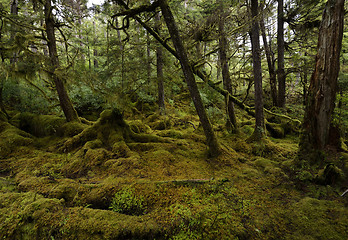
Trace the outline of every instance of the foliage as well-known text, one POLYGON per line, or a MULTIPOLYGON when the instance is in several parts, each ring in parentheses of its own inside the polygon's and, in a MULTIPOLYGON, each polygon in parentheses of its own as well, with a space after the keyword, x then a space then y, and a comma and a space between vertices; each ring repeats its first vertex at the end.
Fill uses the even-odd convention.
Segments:
POLYGON ((137 196, 135 193, 134 188, 130 187, 126 187, 117 192, 111 202, 110 207, 111 210, 117 212, 129 215, 141 215, 145 213, 146 209, 146 205, 143 197, 141 196, 137 196))

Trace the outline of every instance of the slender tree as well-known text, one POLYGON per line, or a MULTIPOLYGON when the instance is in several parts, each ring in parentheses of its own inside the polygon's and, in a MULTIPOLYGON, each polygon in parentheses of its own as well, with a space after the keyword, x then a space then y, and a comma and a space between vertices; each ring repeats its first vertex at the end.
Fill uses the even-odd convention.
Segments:
POLYGON ((344 0, 329 0, 326 5, 323 14, 319 34, 315 68, 310 81, 310 86, 308 92, 308 98, 304 120, 303 129, 303 134, 300 145, 302 151, 307 151, 308 148, 322 150, 329 145, 334 145, 334 147, 339 148, 339 136, 332 126, 332 114, 334 110, 337 90, 337 82, 340 66, 340 53, 342 45, 344 14, 344 0))
MULTIPOLYGON (((165 106, 164 89, 164 85, 163 66, 163 55, 162 46, 158 43, 157 42, 156 49, 156 53, 157 75, 158 95, 158 104, 161 114, 165 114, 165 106)), ((161 20, 160 13, 157 13, 155 17, 155 31, 159 34, 160 34, 161 28, 161 20)))
POLYGON ((285 107, 285 103, 286 83, 286 77, 284 67, 284 8, 284 0, 278 0, 278 27, 277 34, 278 56, 278 67, 277 71, 278 81, 278 106, 281 107, 285 107))
MULTIPOLYGON (((226 37, 225 28, 226 13, 224 10, 224 4, 223 0, 218 0, 219 8, 219 21, 218 25, 219 31, 219 56, 221 65, 224 89, 228 91, 232 96, 232 84, 230 75, 227 55, 227 51, 228 45, 226 37)), ((236 132, 238 130, 235 112, 234 104, 231 98, 230 98, 228 94, 225 98, 227 115, 228 117, 228 127, 232 129, 233 132, 236 132)))
POLYGON ((186 50, 183 44, 172 13, 168 5, 167 0, 159 0, 161 10, 168 29, 177 54, 185 77, 185 79, 198 115, 204 131, 207 140, 207 144, 211 155, 216 156, 220 154, 220 148, 214 132, 212 128, 211 124, 208 118, 196 83, 193 71, 188 58, 186 50))
POLYGON ((271 94, 273 105, 273 106, 277 106, 278 99, 277 98, 277 81, 276 76, 275 63, 274 54, 271 48, 271 39, 269 43, 268 44, 266 33, 265 25, 264 21, 264 17, 262 17, 260 21, 260 28, 262 36, 263 44, 267 61, 268 68, 270 81, 271 94))
POLYGON ((79 121, 79 118, 67 93, 64 83, 55 72, 60 66, 57 50, 55 32, 55 23, 52 10, 51 0, 46 0, 44 5, 45 21, 46 27, 47 43, 49 51, 49 55, 51 63, 50 70, 53 79, 58 95, 61 107, 65 115, 67 121, 79 121))
POLYGON ((251 40, 252 49, 253 69, 254 80, 255 96, 255 129, 252 137, 250 138, 253 140, 259 140, 263 137, 264 133, 264 119, 263 106, 262 83, 261 55, 259 33, 258 9, 258 0, 251 0, 251 10, 253 21, 252 19, 251 40))

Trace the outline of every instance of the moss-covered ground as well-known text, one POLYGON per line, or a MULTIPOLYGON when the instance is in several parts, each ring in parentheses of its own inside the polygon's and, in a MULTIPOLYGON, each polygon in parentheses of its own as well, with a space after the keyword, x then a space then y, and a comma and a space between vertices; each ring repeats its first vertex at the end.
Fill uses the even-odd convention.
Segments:
POLYGON ((170 108, 166 117, 156 114, 123 120, 119 113, 109 110, 103 112, 97 122, 86 124, 66 123, 57 117, 20 114, 7 121, 0 121, 0 239, 314 239, 348 239, 348 194, 340 196, 348 187, 344 177, 348 166, 348 155, 344 153, 326 156, 327 161, 335 161, 342 171, 341 181, 334 181, 331 185, 319 184, 315 176, 317 169, 295 170, 299 136, 288 134, 280 139, 269 137, 258 143, 249 143, 245 140, 252 134, 253 121, 244 117, 239 134, 230 134, 224 130, 223 123, 214 125, 223 152, 218 158, 208 158, 204 135, 194 114, 184 114, 170 108))

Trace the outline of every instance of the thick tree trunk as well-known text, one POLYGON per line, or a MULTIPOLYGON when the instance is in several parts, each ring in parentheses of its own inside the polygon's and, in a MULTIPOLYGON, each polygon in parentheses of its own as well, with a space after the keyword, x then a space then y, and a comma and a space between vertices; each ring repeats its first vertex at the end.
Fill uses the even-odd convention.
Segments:
POLYGON ((51 67, 50 71, 52 72, 52 76, 58 95, 61 107, 65 115, 67 121, 79 121, 79 118, 70 100, 68 95, 63 81, 54 73, 57 68, 59 68, 59 61, 57 52, 56 41, 54 30, 55 26, 54 20, 52 12, 51 0, 46 0, 44 8, 45 14, 46 31, 48 42, 49 55, 51 62, 51 67))
MULTIPOLYGON (((227 41, 225 34, 225 14, 224 10, 223 1, 219 0, 220 15, 219 24, 219 56, 221 65, 224 89, 227 90, 232 96, 232 85, 230 76, 229 69, 227 54, 227 50, 228 46, 227 41)), ((231 132, 237 132, 238 130, 235 112, 234 104, 232 100, 228 95, 227 97, 225 97, 227 115, 228 117, 228 122, 227 126, 233 131, 231 132)))
POLYGON ((271 46, 268 44, 265 30, 264 19, 261 19, 260 24, 260 28, 264 45, 265 52, 268 66, 270 82, 271 94, 273 106, 277 106, 277 100, 278 102, 277 96, 276 73, 275 69, 275 65, 274 54, 271 49, 271 46))
POLYGON ((278 31, 277 35, 278 55, 278 71, 277 69, 278 77, 278 106, 281 107, 285 107, 285 103, 286 83, 286 77, 284 67, 284 17, 283 4, 283 0, 278 0, 278 31))
MULTIPOLYGON (((303 127, 304 132, 301 141, 301 150, 306 151, 306 148, 322 150, 333 143, 338 144, 339 134, 333 134, 332 121, 332 114, 334 110, 337 90, 337 82, 340 66, 339 58, 342 45, 344 14, 344 0, 329 0, 327 3, 323 13, 322 22, 320 27, 318 44, 315 69, 311 77, 308 93, 308 101, 305 114, 303 127)), ((339 149, 341 146, 333 146, 339 149)))
POLYGON ((205 134, 210 153, 212 156, 216 156, 220 154, 220 148, 210 122, 208 118, 205 110, 203 104, 195 79, 186 51, 181 39, 172 13, 168 5, 167 0, 159 0, 161 9, 173 43, 175 47, 185 78, 189 90, 194 104, 205 134))
MULTIPOLYGON (((163 65, 163 55, 162 46, 158 43, 157 42, 156 51, 157 75, 158 95, 158 103, 159 109, 161 114, 165 114, 165 107, 164 88, 164 84, 163 65)), ((161 28, 161 20, 160 15, 161 14, 157 13, 155 19, 155 31, 159 34, 160 34, 161 28)))
POLYGON ((251 34, 252 53, 253 63, 254 84, 255 90, 255 128, 252 139, 255 140, 259 140, 263 137, 264 133, 264 118, 263 105, 262 82, 261 56, 259 36, 259 24, 257 19, 258 15, 258 0, 251 0, 251 11, 253 19, 251 34))

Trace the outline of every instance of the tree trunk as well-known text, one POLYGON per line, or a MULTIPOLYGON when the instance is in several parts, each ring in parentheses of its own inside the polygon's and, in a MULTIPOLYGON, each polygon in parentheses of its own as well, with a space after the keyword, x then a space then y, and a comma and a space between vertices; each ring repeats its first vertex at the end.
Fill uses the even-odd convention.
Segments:
MULTIPOLYGON (((157 67, 157 73, 158 93, 158 103, 159 109, 161 114, 165 114, 165 107, 164 88, 164 84, 163 65, 163 54, 162 47, 158 42, 156 48, 156 53, 157 63, 156 61, 157 67)), ((155 31, 159 34, 160 34, 161 26, 161 22, 160 15, 161 14, 157 13, 155 19, 155 31)))
POLYGON ((277 106, 278 105, 277 102, 278 101, 277 96, 276 76, 275 65, 274 54, 271 49, 271 46, 268 44, 265 30, 264 19, 261 19, 260 24, 260 28, 262 36, 265 52, 268 66, 270 82, 270 87, 272 100, 273 106, 277 106))
MULTIPOLYGON (((18 0, 13 0, 11 4, 11 15, 19 16, 18 15, 18 0)), ((10 39, 11 37, 11 41, 14 41, 15 35, 16 26, 14 23, 11 27, 12 29, 10 39)), ((16 63, 18 61, 17 56, 18 55, 16 51, 14 54, 13 52, 13 56, 10 59, 10 63, 16 63)))
MULTIPOLYGON (((224 89, 227 90, 232 96, 232 85, 230 76, 229 69, 227 54, 227 50, 228 46, 226 37, 225 32, 225 14, 224 10, 223 1, 219 0, 220 16, 218 29, 219 27, 219 56, 221 65, 224 89)), ((226 109, 228 118, 228 122, 227 126, 233 131, 231 132, 237 132, 238 130, 235 112, 234 104, 232 100, 228 95, 226 98, 225 96, 226 109)))
POLYGON ((286 77, 284 67, 284 19, 283 4, 283 0, 278 0, 278 33, 277 37, 278 53, 278 71, 277 69, 278 77, 278 106, 281 107, 285 107, 285 102, 286 82, 286 77))
POLYGON ((146 30, 146 62, 147 80, 147 84, 148 92, 150 95, 151 73, 151 49, 150 36, 148 32, 146 30))
POLYGON ((339 58, 342 45, 344 14, 344 0, 329 0, 325 7, 319 32, 319 36, 316 59, 315 69, 311 77, 308 93, 308 100, 304 119, 303 130, 303 134, 300 145, 302 151, 306 151, 308 147, 312 149, 322 150, 329 145, 336 143, 333 147, 340 148, 339 144, 339 134, 332 134, 334 129, 332 125, 332 114, 334 110, 337 90, 337 82, 340 66, 339 58))
POLYGON ((263 137, 264 133, 264 118, 263 105, 262 82, 261 56, 259 36, 259 24, 257 19, 258 15, 258 0, 251 0, 251 11, 253 19, 251 34, 252 55, 253 63, 254 84, 255 92, 255 129, 253 135, 251 139, 254 140, 259 140, 263 137))
POLYGON ((119 29, 117 17, 115 23, 116 24, 118 40, 119 42, 121 53, 121 87, 123 92, 124 90, 125 73, 125 66, 124 68, 125 63, 124 54, 124 47, 121 36, 121 33, 119 29))
POLYGON ((186 51, 181 39, 172 13, 168 5, 167 0, 159 0, 161 9, 173 43, 179 58, 179 59, 190 93, 205 134, 210 153, 212 156, 216 156, 220 154, 220 148, 210 122, 208 118, 205 110, 203 104, 195 79, 186 51))
POLYGON ((59 68, 59 61, 57 51, 55 34, 54 30, 55 26, 54 20, 52 12, 51 0, 46 0, 44 7, 45 15, 46 31, 47 37, 48 43, 47 41, 49 51, 49 55, 51 62, 51 67, 50 72, 52 73, 52 77, 55 84, 59 99, 61 107, 65 115, 67 121, 79 121, 78 115, 73 106, 66 91, 64 83, 54 72, 59 68))

